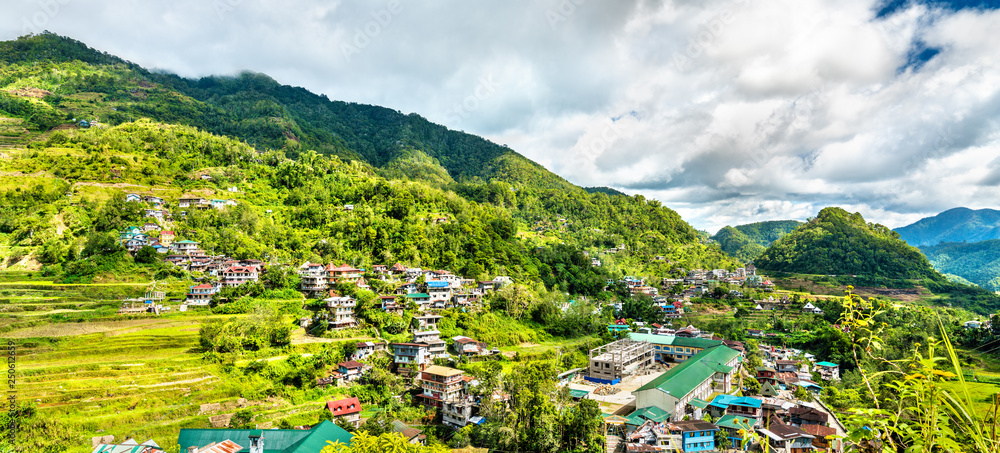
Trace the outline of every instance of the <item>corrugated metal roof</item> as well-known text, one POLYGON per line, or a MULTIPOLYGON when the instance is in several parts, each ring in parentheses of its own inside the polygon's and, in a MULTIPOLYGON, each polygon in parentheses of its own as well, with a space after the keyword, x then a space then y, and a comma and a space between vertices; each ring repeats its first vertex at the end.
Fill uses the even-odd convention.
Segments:
MULTIPOLYGON (((338 441, 349 443, 353 435, 327 420, 308 430, 288 430, 282 429, 264 430, 262 440, 266 453, 318 453, 326 444, 325 440, 338 441)), ((250 445, 249 435, 258 430, 246 429, 181 429, 178 439, 180 451, 184 452, 189 447, 194 446, 200 448, 213 443, 220 443, 230 440, 240 445, 250 445)), ((246 452, 249 448, 242 448, 241 452, 246 452)))
POLYGON ((660 376, 639 388, 636 392, 654 389, 658 389, 678 399, 684 397, 716 372, 727 372, 733 368, 723 365, 739 356, 739 352, 724 346, 716 346, 705 350, 676 366, 660 376))

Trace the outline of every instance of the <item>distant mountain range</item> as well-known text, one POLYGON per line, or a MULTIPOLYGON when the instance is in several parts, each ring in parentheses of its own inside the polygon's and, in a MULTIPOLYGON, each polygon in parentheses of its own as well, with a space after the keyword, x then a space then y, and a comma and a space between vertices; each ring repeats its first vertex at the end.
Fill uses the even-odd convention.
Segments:
POLYGON ((945 211, 935 216, 922 219, 910 225, 895 229, 906 242, 914 246, 929 246, 941 243, 968 242, 975 242, 996 239, 1000 239, 1000 210, 987 209, 973 210, 968 208, 960 207, 945 211))
POLYGON ((768 221, 735 226, 737 227, 727 226, 719 230, 711 239, 718 243, 724 252, 744 262, 754 261, 769 246, 775 241, 788 234, 803 224, 803 222, 792 220, 784 220, 782 221, 768 221))

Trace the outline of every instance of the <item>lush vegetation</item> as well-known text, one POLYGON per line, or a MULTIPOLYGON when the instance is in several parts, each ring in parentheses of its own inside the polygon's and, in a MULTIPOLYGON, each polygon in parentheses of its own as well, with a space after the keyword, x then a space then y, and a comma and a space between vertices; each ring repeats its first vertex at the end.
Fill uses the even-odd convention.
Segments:
POLYGON ((859 213, 851 214, 839 208, 825 208, 814 219, 777 241, 758 258, 757 266, 768 270, 817 274, 833 274, 872 275, 887 278, 924 278, 941 279, 940 275, 935 272, 920 251, 900 240, 898 234, 879 224, 867 223, 859 213))
POLYGON ((929 246, 936 245, 942 242, 974 242, 995 239, 1000 239, 1000 211, 989 209, 973 210, 966 208, 955 208, 943 212, 935 216, 922 219, 910 225, 896 229, 903 240, 914 246, 929 246))
POLYGON ((945 274, 955 275, 991 291, 1000 291, 1000 240, 988 240, 979 242, 963 243, 942 243, 937 245, 921 247, 921 251, 927 256, 934 268, 945 274))
POLYGON ((789 219, 788 221, 770 221, 741 225, 734 227, 728 226, 724 227, 710 239, 718 243, 722 250, 735 258, 744 262, 751 262, 761 255, 767 247, 777 240, 799 227, 803 223, 789 219))

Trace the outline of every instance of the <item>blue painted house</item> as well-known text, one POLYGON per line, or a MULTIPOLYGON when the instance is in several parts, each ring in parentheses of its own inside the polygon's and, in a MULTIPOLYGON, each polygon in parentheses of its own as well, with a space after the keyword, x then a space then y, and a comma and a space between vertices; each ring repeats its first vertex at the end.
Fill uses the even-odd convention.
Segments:
POLYGON ((678 421, 672 423, 681 430, 682 443, 684 452, 693 452, 710 451, 715 450, 715 433, 720 429, 711 423, 700 420, 689 420, 687 421, 678 421))

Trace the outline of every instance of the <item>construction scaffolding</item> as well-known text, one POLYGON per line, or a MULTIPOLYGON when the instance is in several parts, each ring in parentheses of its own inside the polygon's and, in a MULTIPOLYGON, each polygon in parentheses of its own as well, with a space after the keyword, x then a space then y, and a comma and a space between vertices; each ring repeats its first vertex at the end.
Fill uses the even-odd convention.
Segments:
POLYGON ((650 342, 627 339, 622 339, 590 350, 589 355, 588 380, 604 383, 615 384, 624 377, 632 374, 653 364, 654 357, 653 346, 650 342))

